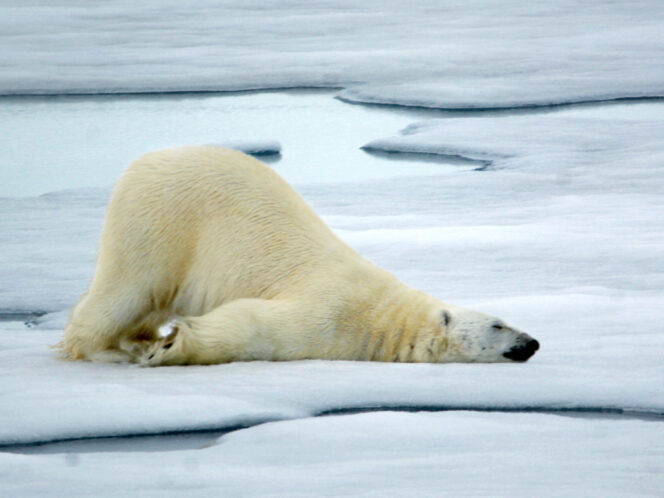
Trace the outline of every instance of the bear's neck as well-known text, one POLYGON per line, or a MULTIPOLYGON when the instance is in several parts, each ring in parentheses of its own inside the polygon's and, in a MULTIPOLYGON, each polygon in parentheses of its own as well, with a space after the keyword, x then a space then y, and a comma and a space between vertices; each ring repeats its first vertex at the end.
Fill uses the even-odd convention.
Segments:
POLYGON ((361 355, 363 360, 394 362, 433 362, 438 361, 441 349, 445 343, 439 323, 436 318, 445 304, 423 292, 408 287, 391 274, 387 274, 376 283, 364 302, 359 302, 355 313, 358 329, 354 331, 364 346, 361 355))

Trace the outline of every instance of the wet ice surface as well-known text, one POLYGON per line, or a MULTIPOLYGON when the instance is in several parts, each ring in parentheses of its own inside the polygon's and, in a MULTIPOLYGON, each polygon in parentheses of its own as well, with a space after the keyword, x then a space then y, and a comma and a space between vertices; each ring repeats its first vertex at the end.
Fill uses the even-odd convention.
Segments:
POLYGON ((433 164, 410 159, 404 164, 387 162, 362 152, 358 147, 378 136, 391 134, 424 115, 416 112, 350 106, 333 99, 334 91, 248 92, 236 95, 99 96, 95 99, 59 96, 35 98, 13 97, 0 99, 0 145, 3 163, 9 166, 0 170, 0 197, 37 195, 64 189, 93 186, 110 188, 128 164, 147 151, 180 145, 203 144, 229 145, 251 152, 284 150, 281 157, 267 157, 275 169, 291 183, 351 181, 417 174, 432 174, 441 172, 440 160, 433 164))

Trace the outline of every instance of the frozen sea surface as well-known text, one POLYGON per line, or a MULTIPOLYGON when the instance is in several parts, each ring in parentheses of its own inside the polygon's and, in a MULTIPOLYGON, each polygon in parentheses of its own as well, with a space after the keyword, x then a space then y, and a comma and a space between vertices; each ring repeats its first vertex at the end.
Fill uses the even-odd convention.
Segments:
MULTIPOLYGON (((265 477, 247 492, 258 494, 270 483, 280 492, 279 475, 292 475, 294 490, 303 494, 317 484, 333 495, 343 494, 349 485, 364 490, 347 470, 361 464, 344 453, 325 453, 343 430, 355 435, 351 420, 374 426, 362 444, 376 452, 364 465, 394 479, 371 485, 379 495, 390 484, 398 495, 421 465, 442 465, 440 475, 419 481, 422 492, 432 489, 465 458, 505 476, 499 483, 473 480, 463 471, 453 485, 470 494, 500 489, 525 496, 548 488, 556 472, 568 483, 548 494, 565 494, 566 489, 607 489, 614 496, 653 492, 661 480, 661 445, 645 443, 657 440, 664 415, 664 355, 662 272, 659 255, 662 244, 661 104, 648 103, 493 116, 446 115, 445 119, 423 121, 425 112, 403 134, 373 141, 371 148, 415 153, 460 155, 491 162, 485 170, 427 163, 442 168, 439 174, 385 175, 359 181, 329 182, 329 169, 336 171, 335 156, 320 154, 309 180, 297 188, 341 237, 374 262, 394 272, 409 284, 453 302, 499 315, 539 338, 543 348, 528 364, 468 365, 411 365, 341 362, 243 363, 205 367, 143 369, 132 366, 60 361, 49 346, 60 340, 68 309, 92 276, 96 243, 108 194, 108 189, 72 189, 35 197, 3 199, 2 303, 5 311, 51 311, 26 326, 16 321, 1 325, 0 443, 10 445, 83 438, 229 429, 287 419, 301 437, 277 443, 295 448, 312 444, 307 434, 319 441, 321 466, 340 466, 323 480, 291 469, 287 452, 277 445, 265 451, 265 477), (455 433, 469 449, 467 454, 455 446, 423 445, 398 473, 400 435, 418 432, 413 444, 433 438, 429 422, 444 432, 449 416, 455 433), (530 414, 401 414, 388 423, 381 412, 309 422, 308 417, 333 412, 381 408, 534 412, 530 414), (503 431, 491 445, 476 432, 485 424, 503 431), (544 455, 535 451, 538 430, 554 441, 544 455), (582 412, 601 418, 569 419, 559 415, 582 412), (610 451, 606 466, 590 455, 610 451), (504 462, 512 458, 526 464, 506 470, 504 462), (334 430, 324 428, 334 420, 341 420, 334 430), (267 461, 280 456, 283 467, 267 461), (572 466, 567 454, 579 455, 572 466), (532 428, 520 432, 525 419, 532 428), (526 129, 533 139, 522 139, 526 129)), ((114 455, 82 455, 64 446, 73 456, 3 455, 1 464, 15 487, 29 495, 45 488, 31 477, 39 467, 47 470, 54 488, 76 492, 70 472, 83 469, 92 488, 106 481, 94 468, 135 469, 143 454, 118 448, 114 455)), ((151 452, 164 468, 163 481, 193 487, 185 462, 194 462, 201 491, 242 481, 217 464, 235 456, 214 448, 179 451, 171 446, 169 454, 151 452)), ((144 485, 163 491, 151 476, 144 485)), ((237 477, 250 468, 236 463, 237 477)), ((344 105, 324 93, 315 97, 344 105)), ((113 490, 122 495, 127 489, 118 484, 113 490)), ((390 163, 385 157, 376 157, 377 164, 390 163)), ((324 138, 343 146, 335 135, 324 138)), ((277 132, 272 139, 287 144, 277 132)), ((284 163, 290 149, 283 147, 284 163)))
MULTIPOLYGON (((664 239, 664 139, 661 101, 550 108, 545 111, 450 112, 349 105, 316 92, 307 94, 270 94, 97 97, 4 97, 0 102, 0 319, 0 347, 0 491, 11 496, 243 495, 658 496, 664 488, 662 442, 664 407, 664 272, 661 255, 664 239), (49 347, 60 340, 69 309, 89 282, 110 187, 128 162, 149 149, 182 144, 231 142, 273 151, 271 166, 291 182, 346 242, 411 285, 454 303, 499 315, 538 338, 543 348, 526 364, 472 365, 419 365, 312 361, 143 369, 132 366, 61 361, 49 347), (81 442, 91 453, 77 451, 70 439, 208 430, 234 430, 220 438, 200 432, 177 447, 128 440, 81 442), (316 415, 388 408, 457 411, 400 413, 378 412, 311 418, 316 415), (41 449, 55 454, 12 454, 17 444, 57 442, 41 449), (458 157, 455 164, 441 164, 439 157, 458 157)), ((346 101, 467 109, 493 109, 664 95, 662 2, 376 2, 290 5, 271 1, 232 3, 133 2, 113 1, 101 4, 6 2, 0 6, 0 94, 197 91, 333 85, 346 101)))
POLYGON ((194 4, 180 1, 129 2, 116 0, 84 5, 76 1, 64 1, 48 6, 33 0, 0 5, 0 94, 246 90, 285 87, 344 86, 343 98, 356 101, 454 108, 495 108, 664 95, 664 36, 664 4, 658 0, 595 2, 579 0, 508 2, 502 0, 405 2, 397 0, 377 0, 286 4, 273 0, 234 2, 199 1, 194 4))
POLYGON ((533 414, 427 413, 384 413, 328 417, 268 424, 231 433, 201 449, 153 453, 108 453, 49 455, 0 454, 0 466, 8 478, 2 485, 10 496, 207 496, 219 494, 226 496, 532 496, 568 497, 573 496, 658 496, 664 484, 664 454, 661 443, 661 424, 634 420, 608 421, 533 414))

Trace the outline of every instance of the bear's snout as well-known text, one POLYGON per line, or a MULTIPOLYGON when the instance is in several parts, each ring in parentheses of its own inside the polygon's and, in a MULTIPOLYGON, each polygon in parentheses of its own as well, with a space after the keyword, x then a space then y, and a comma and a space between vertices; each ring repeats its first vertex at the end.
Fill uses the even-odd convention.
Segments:
POLYGON ((520 362, 524 362, 534 355, 537 350, 539 349, 539 345, 538 341, 534 339, 529 339, 526 343, 512 347, 511 349, 503 354, 504 357, 514 361, 520 362))

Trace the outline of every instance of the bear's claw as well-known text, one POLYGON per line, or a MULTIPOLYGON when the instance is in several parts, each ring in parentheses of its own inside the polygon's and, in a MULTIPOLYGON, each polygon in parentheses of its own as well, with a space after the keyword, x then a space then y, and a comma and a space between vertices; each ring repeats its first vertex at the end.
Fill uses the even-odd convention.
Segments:
POLYGON ((158 330, 161 337, 152 344, 142 356, 139 360, 140 366, 157 366, 164 363, 166 352, 171 349, 175 342, 179 329, 176 320, 171 320, 171 321, 161 326, 158 330))

